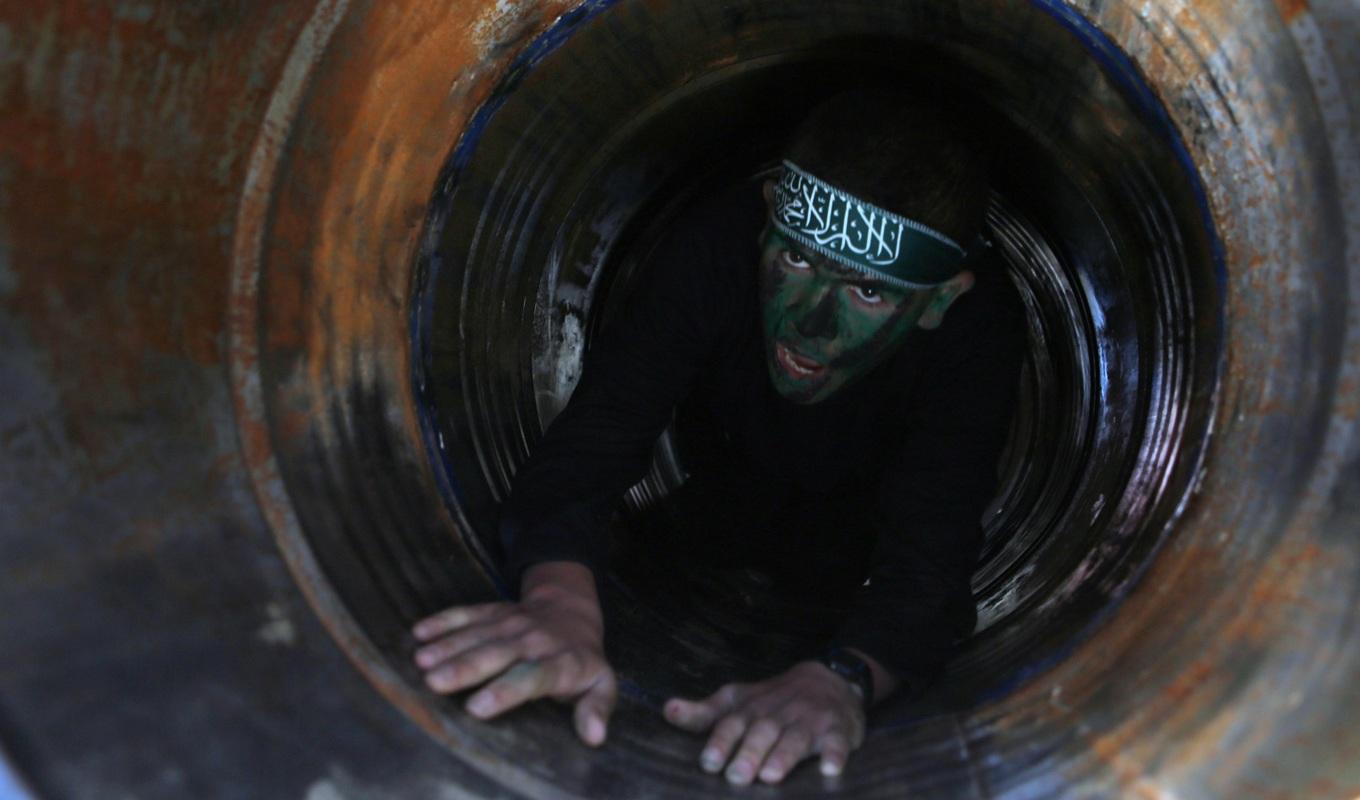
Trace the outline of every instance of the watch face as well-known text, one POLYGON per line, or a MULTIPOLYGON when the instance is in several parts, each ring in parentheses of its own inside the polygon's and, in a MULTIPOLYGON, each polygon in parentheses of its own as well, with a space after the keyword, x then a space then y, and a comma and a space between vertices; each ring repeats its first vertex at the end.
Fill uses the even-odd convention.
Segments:
POLYGON ((867 706, 871 703, 873 694, 872 674, 865 661, 851 653, 838 649, 829 653, 820 660, 830 669, 845 679, 856 689, 867 706))

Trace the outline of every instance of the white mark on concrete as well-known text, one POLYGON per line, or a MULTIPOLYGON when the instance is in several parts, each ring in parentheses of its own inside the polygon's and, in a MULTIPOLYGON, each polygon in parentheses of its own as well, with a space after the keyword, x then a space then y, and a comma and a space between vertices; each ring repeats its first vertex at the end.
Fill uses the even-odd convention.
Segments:
POLYGON ((529 4, 523 0, 497 0, 495 5, 473 22, 471 29, 474 43, 484 51, 494 48, 513 38, 513 32, 518 29, 529 4))
POLYGON ((572 313, 566 313, 562 321, 560 339, 554 371, 554 394, 564 402, 571 394, 579 380, 584 350, 585 338, 582 324, 578 316, 572 313))
POLYGON ((1073 709, 1062 700, 1062 685, 1056 685, 1050 690, 1049 704, 1063 712, 1069 712, 1073 709))
POLYGON ((1031 576, 1035 569, 1035 564, 1028 564, 1021 569, 997 592, 984 603, 978 606, 978 618, 974 631, 982 631, 1018 607, 1022 598, 1020 593, 1022 586, 1031 576))
POLYGON ((408 797, 430 798, 434 800, 478 800, 477 796, 450 782, 416 776, 410 784, 389 789, 371 785, 356 778, 337 766, 331 766, 328 776, 314 781, 306 790, 302 800, 401 800, 408 797))
POLYGON ((257 631, 257 637, 263 642, 273 645, 288 646, 294 644, 296 637, 296 631, 292 622, 287 618, 281 605, 274 602, 266 604, 265 611, 267 620, 257 631))
POLYGON ((321 779, 309 786, 304 796, 304 800, 347 800, 345 796, 341 794, 337 787, 328 779, 321 779))

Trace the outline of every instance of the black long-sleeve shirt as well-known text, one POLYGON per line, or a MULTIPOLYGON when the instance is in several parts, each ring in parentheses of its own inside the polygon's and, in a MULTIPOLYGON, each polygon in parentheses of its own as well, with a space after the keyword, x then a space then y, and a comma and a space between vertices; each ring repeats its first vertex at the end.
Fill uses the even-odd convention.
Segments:
POLYGON ((980 547, 982 514, 995 489, 997 460, 1010 420, 1025 337, 1019 301, 991 251, 972 264, 977 278, 974 288, 955 302, 936 331, 914 330, 893 356, 863 378, 816 405, 796 405, 777 394, 768 377, 757 292, 758 239, 766 213, 757 183, 735 187, 691 210, 655 248, 638 293, 588 352, 575 393, 515 479, 500 525, 513 579, 529 564, 553 560, 578 561, 598 570, 606 549, 606 513, 647 470, 653 448, 678 404, 696 405, 724 434, 727 455, 711 468, 767 489, 766 496, 830 503, 850 495, 864 496, 867 509, 843 535, 872 548, 868 582, 856 592, 850 616, 835 640, 871 655, 912 688, 933 680, 955 640, 970 633, 977 617, 969 584, 980 547))

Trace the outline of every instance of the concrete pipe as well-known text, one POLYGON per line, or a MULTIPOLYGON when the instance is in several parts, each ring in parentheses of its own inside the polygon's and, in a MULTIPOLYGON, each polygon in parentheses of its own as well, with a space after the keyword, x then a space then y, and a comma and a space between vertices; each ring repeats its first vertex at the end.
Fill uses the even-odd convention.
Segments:
MULTIPOLYGON (((9 767, 34 795, 69 797, 669 797, 715 796, 1349 798, 1360 794, 1360 627, 1360 304, 1360 9, 1353 3, 772 0, 310 0, 304 3, 95 0, 81 3, 0 3, 0 333, 3 355, 0 636, 0 738, 9 767), (593 752, 573 740, 563 709, 545 704, 484 725, 422 688, 409 662, 409 623, 442 605, 498 596, 494 513, 515 469, 568 394, 593 331, 626 300, 633 275, 682 202, 769 165, 782 133, 810 100, 871 73, 954 92, 1007 144, 988 219, 1028 309, 1030 344, 1017 416, 976 580, 980 625, 928 701, 885 707, 845 776, 833 783, 803 768, 779 789, 734 790, 694 766, 700 741, 660 722, 656 699, 768 668, 806 644, 711 605, 685 609, 621 577, 606 579, 610 646, 627 691, 609 747, 593 752)), ((683 451, 668 434, 628 508, 653 504, 683 476, 683 451)))

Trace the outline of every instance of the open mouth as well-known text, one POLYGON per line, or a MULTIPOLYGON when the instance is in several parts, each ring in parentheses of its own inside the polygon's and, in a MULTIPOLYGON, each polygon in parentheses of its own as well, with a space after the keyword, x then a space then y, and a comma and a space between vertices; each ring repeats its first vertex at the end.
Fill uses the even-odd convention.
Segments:
POLYGON ((775 342, 775 356, 777 361, 786 372, 795 377, 811 377, 821 373, 826 368, 821 363, 797 353, 782 343, 775 342))

